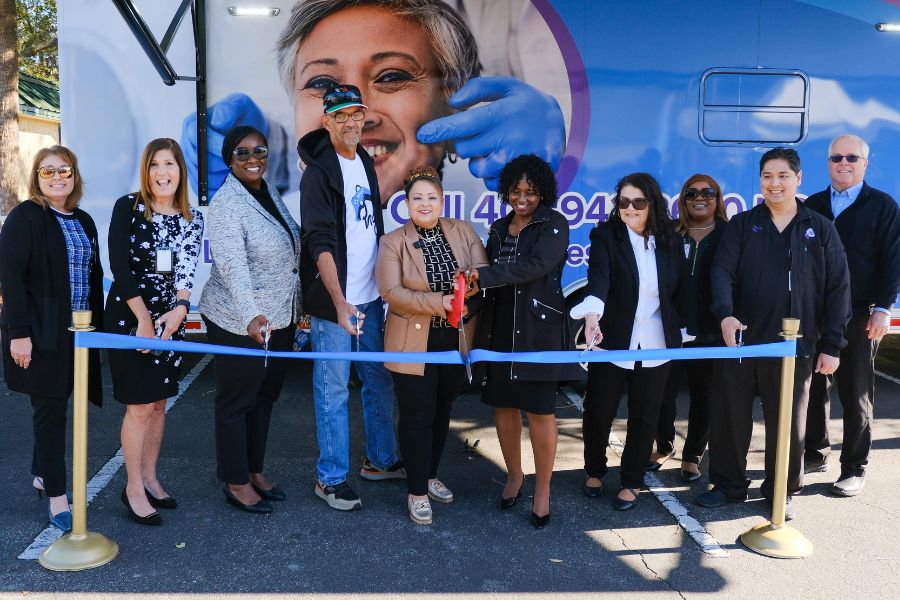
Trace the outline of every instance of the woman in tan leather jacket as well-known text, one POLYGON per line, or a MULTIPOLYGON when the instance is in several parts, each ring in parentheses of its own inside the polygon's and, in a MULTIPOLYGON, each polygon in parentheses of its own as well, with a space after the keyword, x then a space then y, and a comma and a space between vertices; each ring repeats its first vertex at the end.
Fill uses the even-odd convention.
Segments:
MULTIPOLYGON (((454 290, 454 276, 458 271, 487 265, 486 249, 468 222, 441 217, 444 203, 443 191, 438 173, 432 167, 422 166, 412 171, 405 185, 410 221, 404 226, 382 237, 376 265, 376 279, 381 295, 389 306, 383 343, 386 352, 406 352, 445 351, 459 348, 459 331, 448 322, 454 290)), ((461 365, 387 362, 385 366, 393 375, 399 415, 399 444, 407 472, 409 517, 417 524, 426 525, 432 523, 432 511, 429 499, 442 503, 452 502, 454 494, 435 476, 448 432, 451 406, 463 385, 465 371, 461 365)), ((468 340, 473 340, 472 320, 465 325, 468 340)))

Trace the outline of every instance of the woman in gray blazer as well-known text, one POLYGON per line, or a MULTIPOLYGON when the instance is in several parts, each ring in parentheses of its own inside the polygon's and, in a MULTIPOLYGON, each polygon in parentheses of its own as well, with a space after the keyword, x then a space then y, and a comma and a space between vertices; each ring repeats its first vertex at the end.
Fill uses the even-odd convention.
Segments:
MULTIPOLYGON (((232 171, 212 199, 207 219, 207 232, 213 259, 211 274, 201 296, 199 307, 207 327, 209 341, 215 344, 276 351, 291 350, 296 321, 301 311, 299 276, 300 231, 276 189, 264 180, 268 150, 265 136, 253 127, 239 126, 226 133, 222 154, 232 171)), ((280 393, 286 367, 285 360, 220 355, 215 358, 217 386, 215 410, 217 477, 225 483, 223 490, 228 503, 248 512, 265 513, 273 511, 271 501, 285 500, 285 493, 269 481, 262 472, 272 406, 280 393)))

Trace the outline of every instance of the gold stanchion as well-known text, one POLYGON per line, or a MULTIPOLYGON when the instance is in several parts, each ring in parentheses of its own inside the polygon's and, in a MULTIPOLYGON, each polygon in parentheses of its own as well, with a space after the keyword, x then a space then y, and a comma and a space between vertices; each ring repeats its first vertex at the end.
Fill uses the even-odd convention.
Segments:
MULTIPOLYGON (((795 356, 783 357, 778 422, 772 516, 771 522, 760 524, 742 534, 740 538, 742 543, 753 551, 766 556, 777 558, 802 558, 810 555, 814 549, 812 543, 796 529, 785 524, 785 506, 787 498, 787 475, 789 464, 789 453, 794 381, 795 356)), ((799 319, 786 318, 782 320, 783 330, 781 334, 786 340, 795 340, 799 338, 799 319)))
MULTIPOLYGON (((87 452, 88 430, 88 349, 76 347, 74 351, 74 398, 73 421, 73 531, 57 540, 41 554, 39 561, 42 566, 52 571, 78 571, 100 566, 109 562, 117 556, 119 550, 118 545, 101 534, 87 531, 87 452)), ((70 331, 91 331, 91 311, 73 311, 73 326, 70 331)))

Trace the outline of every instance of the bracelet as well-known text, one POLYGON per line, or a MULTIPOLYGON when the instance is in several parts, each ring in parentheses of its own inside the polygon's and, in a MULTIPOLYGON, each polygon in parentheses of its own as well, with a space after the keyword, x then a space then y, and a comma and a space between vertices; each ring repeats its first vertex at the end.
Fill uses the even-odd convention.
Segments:
POLYGON ((178 299, 175 303, 173 308, 178 308, 176 307, 182 306, 186 308, 189 313, 190 311, 190 304, 189 300, 183 299, 178 299))

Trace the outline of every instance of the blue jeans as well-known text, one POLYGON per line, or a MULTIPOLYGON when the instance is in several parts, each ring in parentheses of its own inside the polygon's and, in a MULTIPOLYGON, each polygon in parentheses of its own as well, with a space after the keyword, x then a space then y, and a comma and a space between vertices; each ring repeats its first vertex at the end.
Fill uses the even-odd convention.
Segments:
MULTIPOLYGON (((349 448, 348 385, 351 363, 362 382, 361 394, 366 434, 366 453, 369 460, 379 469, 386 469, 397 463, 396 440, 393 425, 394 390, 392 378, 382 363, 329 360, 314 360, 313 385, 319 453, 317 472, 318 481, 326 485, 335 485, 345 481, 349 470, 349 448)), ((356 340, 336 323, 313 316, 310 327, 312 350, 324 352, 345 352, 356 351, 356 340)), ((365 327, 359 341, 359 350, 365 352, 383 352, 384 313, 381 298, 357 307, 360 312, 365 314, 365 327)))

